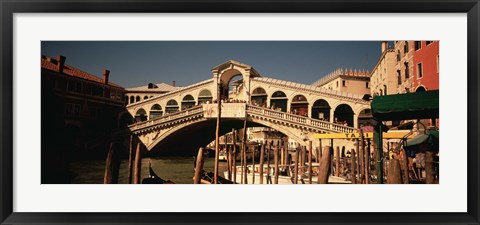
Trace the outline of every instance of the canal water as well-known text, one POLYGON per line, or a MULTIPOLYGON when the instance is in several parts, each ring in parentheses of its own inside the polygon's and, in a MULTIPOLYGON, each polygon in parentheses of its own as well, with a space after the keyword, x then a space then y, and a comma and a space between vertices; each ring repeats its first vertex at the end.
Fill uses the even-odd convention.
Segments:
MULTIPOLYGON (((142 175, 142 179, 148 177, 149 171, 149 162, 151 162, 153 169, 158 176, 165 180, 170 180, 178 184, 193 184, 194 168, 194 161, 193 157, 163 157, 159 158, 142 158, 142 167, 141 171, 142 175)), ((89 160, 91 161, 74 162, 70 163, 70 170, 78 175, 70 182, 74 184, 103 184, 105 169, 105 160, 89 160)), ((122 160, 120 165, 119 178, 119 184, 128 184, 128 160, 122 160)), ((204 166, 204 170, 208 172, 214 172, 214 158, 206 158, 204 166)), ((223 178, 223 173, 227 168, 227 163, 220 161, 219 164, 219 173, 223 178)))

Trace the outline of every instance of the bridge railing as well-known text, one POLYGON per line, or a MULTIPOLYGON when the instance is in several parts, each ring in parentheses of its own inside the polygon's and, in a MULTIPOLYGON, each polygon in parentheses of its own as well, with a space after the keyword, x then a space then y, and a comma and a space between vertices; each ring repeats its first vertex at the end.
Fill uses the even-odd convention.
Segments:
POLYGON ((134 124, 129 126, 130 130, 136 130, 145 128, 154 125, 183 118, 193 115, 199 114, 203 114, 203 109, 201 105, 197 106, 195 106, 191 108, 173 113, 172 113, 154 118, 149 120, 137 123, 134 124))
POLYGON ((326 130, 330 130, 335 132, 344 133, 350 133, 355 131, 354 127, 350 127, 332 123, 329 122, 302 116, 298 115, 270 109, 247 104, 246 110, 252 113, 258 113, 269 117, 292 122, 303 124, 310 126, 314 128, 320 128, 326 130))

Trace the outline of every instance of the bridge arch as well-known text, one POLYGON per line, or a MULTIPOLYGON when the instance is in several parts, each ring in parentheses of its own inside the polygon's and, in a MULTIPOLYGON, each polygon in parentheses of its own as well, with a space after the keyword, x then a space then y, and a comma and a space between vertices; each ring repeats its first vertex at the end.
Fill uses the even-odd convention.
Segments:
POLYGON ((177 101, 173 99, 171 99, 166 103, 165 112, 166 114, 177 112, 179 110, 179 106, 177 101))
POLYGON ((313 102, 311 113, 311 118, 324 120, 329 121, 330 121, 330 113, 331 109, 330 105, 327 100, 321 99, 319 99, 313 102))
POLYGON ((184 110, 192 107, 195 106, 196 103, 194 97, 190 94, 188 94, 184 96, 181 103, 181 110, 184 110))
POLYGON ((334 122, 343 123, 344 121, 348 124, 346 125, 353 127, 354 125, 354 112, 352 108, 352 107, 347 104, 340 104, 335 108, 334 115, 334 122))
POLYGON ((303 116, 308 116, 308 109, 309 103, 307 99, 304 95, 300 94, 298 94, 294 96, 291 101, 290 111, 295 114, 303 116))
POLYGON ((158 117, 163 115, 163 111, 162 107, 158 104, 155 104, 151 107, 150 112, 149 119, 154 119, 152 118, 158 117))
MULTIPOLYGON (((216 120, 206 119, 201 119, 185 123, 181 123, 167 130, 157 132, 153 135, 149 137, 143 137, 152 141, 147 147, 149 150, 158 149, 169 151, 172 148, 183 150, 193 149, 209 144, 215 137, 214 132, 203 132, 203 135, 194 135, 204 131, 210 131, 215 129, 216 120), (189 141, 185 142, 179 141, 178 137, 186 137, 184 136, 190 137, 189 141)), ((280 132, 299 143, 305 146, 307 137, 304 132, 298 132, 298 130, 280 124, 267 121, 253 117, 248 117, 247 127, 261 127, 263 126, 272 128, 280 132)), ((221 136, 231 132, 232 128, 236 130, 243 128, 243 119, 228 119, 222 121, 222 125, 220 128, 219 133, 221 136)))
POLYGON ((135 114, 135 121, 139 122, 142 121, 146 121, 147 119, 147 115, 146 111, 142 108, 141 108, 137 110, 135 114))
MULTIPOLYGON (((213 68, 212 71, 214 75, 214 86, 215 88, 220 84, 222 96, 228 96, 229 89, 229 85, 233 77, 242 76, 242 86, 241 91, 236 94, 238 96, 244 96, 248 103, 251 99, 250 81, 250 77, 259 76, 255 69, 250 66, 233 60, 230 60, 213 68)), ((216 98, 218 98, 216 90, 214 94, 216 98)))
POLYGON ((282 91, 278 90, 274 92, 273 92, 270 98, 270 105, 272 109, 275 109, 280 108, 282 112, 287 112, 288 104, 288 100, 287 95, 282 91))

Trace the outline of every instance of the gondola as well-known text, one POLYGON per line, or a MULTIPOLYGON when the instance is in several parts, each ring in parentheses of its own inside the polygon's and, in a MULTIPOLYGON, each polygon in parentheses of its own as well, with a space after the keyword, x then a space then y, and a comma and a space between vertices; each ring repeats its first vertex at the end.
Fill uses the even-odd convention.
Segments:
POLYGON ((165 180, 159 177, 154 171, 151 166, 151 162, 149 162, 149 177, 142 180, 142 184, 175 184, 174 182, 169 180, 165 180))

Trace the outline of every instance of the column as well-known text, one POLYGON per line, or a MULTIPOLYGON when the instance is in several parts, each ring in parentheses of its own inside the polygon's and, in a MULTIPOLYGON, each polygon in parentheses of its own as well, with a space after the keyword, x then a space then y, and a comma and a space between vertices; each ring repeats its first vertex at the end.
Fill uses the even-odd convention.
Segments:
POLYGON ((356 113, 353 114, 353 119, 354 121, 353 122, 354 128, 358 128, 358 114, 356 113))

